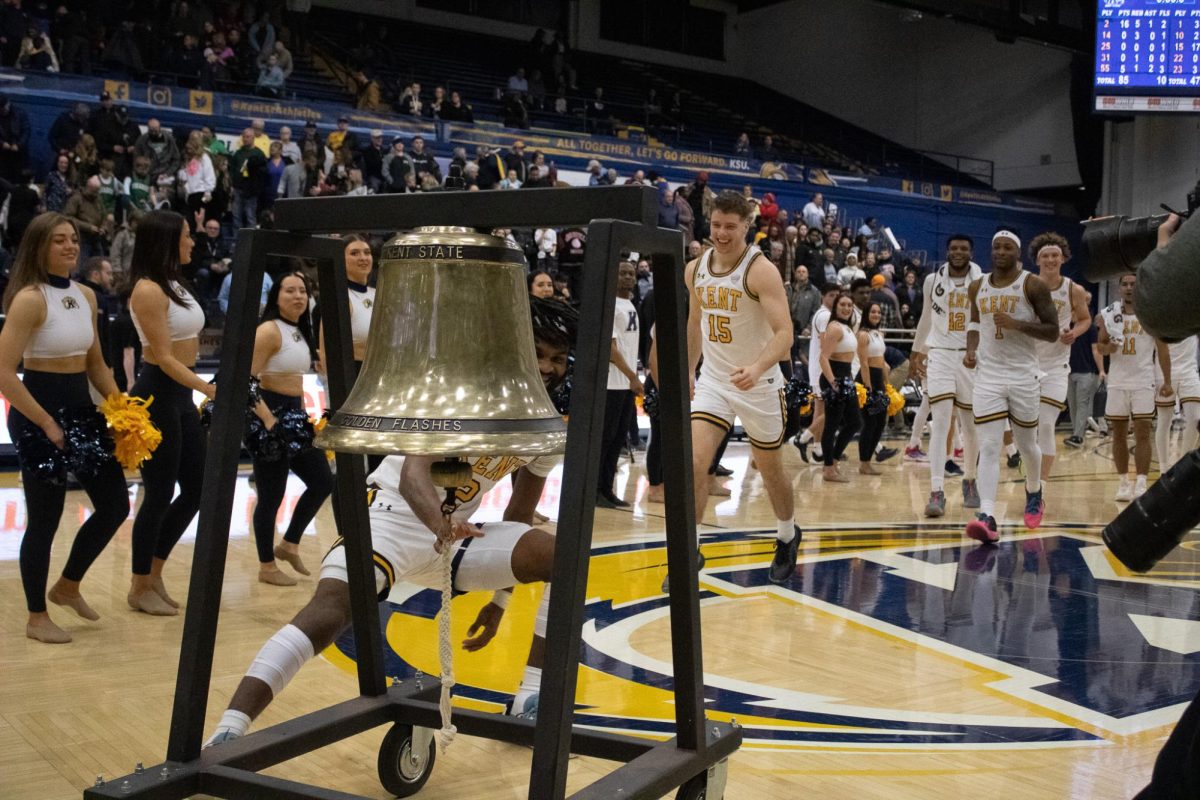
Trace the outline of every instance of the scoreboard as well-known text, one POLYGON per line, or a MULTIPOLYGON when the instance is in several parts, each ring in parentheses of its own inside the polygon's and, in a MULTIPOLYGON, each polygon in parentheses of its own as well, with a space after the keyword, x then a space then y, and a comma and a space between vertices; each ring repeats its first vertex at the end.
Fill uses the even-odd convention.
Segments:
POLYGON ((1125 113, 1132 111, 1200 112, 1200 0, 1099 0, 1098 8, 1094 80, 1095 110, 1125 113))

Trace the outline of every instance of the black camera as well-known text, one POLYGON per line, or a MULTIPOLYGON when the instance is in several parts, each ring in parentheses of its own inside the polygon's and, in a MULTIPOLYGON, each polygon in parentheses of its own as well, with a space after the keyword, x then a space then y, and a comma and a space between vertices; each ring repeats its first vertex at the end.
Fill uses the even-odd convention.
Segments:
MULTIPOLYGON (((1110 216, 1083 221, 1084 229, 1082 242, 1088 253, 1088 258, 1084 273, 1090 281, 1099 282, 1127 273, 1134 272, 1141 263, 1157 246, 1158 229, 1167 219, 1167 213, 1151 216, 1134 218, 1122 216, 1110 216)), ((1179 212, 1162 205, 1163 209, 1170 213, 1175 213, 1186 220, 1200 204, 1200 182, 1187 197, 1187 212, 1179 212)))
POLYGON ((1137 572, 1145 572, 1178 546, 1186 534, 1200 523, 1200 450, 1194 450, 1180 458, 1178 463, 1160 477, 1145 494, 1138 498, 1103 529, 1102 538, 1111 551, 1126 567, 1137 572))

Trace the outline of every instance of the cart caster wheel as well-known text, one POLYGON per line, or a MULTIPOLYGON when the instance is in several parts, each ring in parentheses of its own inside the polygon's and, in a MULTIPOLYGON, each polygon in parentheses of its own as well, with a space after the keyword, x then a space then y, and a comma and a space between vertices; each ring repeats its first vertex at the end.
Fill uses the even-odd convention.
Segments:
POLYGON ((684 784, 680 788, 675 796, 675 800, 707 800, 708 795, 707 790, 707 774, 703 773, 694 777, 684 784))
POLYGON ((380 783, 389 792, 397 797, 409 797, 416 794, 424 786, 432 772, 436 757, 436 746, 432 730, 425 728, 415 728, 402 724, 395 724, 386 735, 380 747, 377 764, 380 783))

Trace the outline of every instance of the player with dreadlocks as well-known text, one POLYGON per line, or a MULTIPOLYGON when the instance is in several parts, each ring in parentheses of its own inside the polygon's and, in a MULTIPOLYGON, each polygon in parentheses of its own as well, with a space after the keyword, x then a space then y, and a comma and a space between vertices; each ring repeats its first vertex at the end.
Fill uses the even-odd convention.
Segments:
MULTIPOLYGON (((555 537, 530 523, 546 477, 557 464, 557 458, 478 457, 469 459, 473 473, 472 484, 459 490, 452 522, 456 543, 453 589, 457 592, 493 590, 493 599, 485 605, 469 629, 462 648, 473 652, 487 645, 496 633, 515 584, 550 581, 554 557, 555 537), (503 522, 474 525, 468 521, 492 486, 515 471, 516 477, 503 522)), ((395 582, 404 581, 432 588, 440 587, 440 556, 434 549, 442 522, 442 493, 429 476, 433 457, 388 456, 368 478, 372 547, 379 600, 385 600, 395 582)), ((352 622, 345 553, 340 538, 324 559, 317 589, 308 604, 264 645, 240 683, 207 746, 240 737, 307 660, 331 644, 352 622)), ((557 300, 531 297, 531 313, 539 368, 548 391, 554 391, 564 379, 578 324, 577 312, 557 300)), ((534 637, 523 678, 510 708, 510 714, 536 718, 550 594, 548 584, 535 618, 534 637)))

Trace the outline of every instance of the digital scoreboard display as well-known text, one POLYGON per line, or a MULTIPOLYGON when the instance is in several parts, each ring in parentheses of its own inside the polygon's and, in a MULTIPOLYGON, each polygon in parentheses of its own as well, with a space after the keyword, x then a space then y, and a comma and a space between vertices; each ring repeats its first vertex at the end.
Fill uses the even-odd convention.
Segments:
POLYGON ((1133 111, 1170 112, 1200 112, 1200 0, 1098 0, 1098 10, 1094 84, 1095 110, 1103 112, 1126 113, 1133 111))

